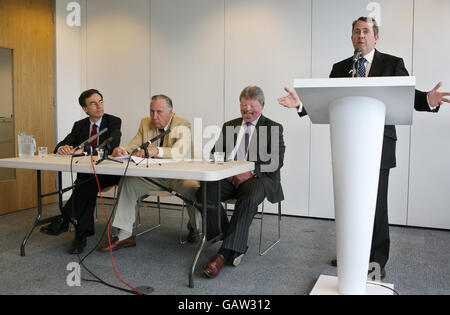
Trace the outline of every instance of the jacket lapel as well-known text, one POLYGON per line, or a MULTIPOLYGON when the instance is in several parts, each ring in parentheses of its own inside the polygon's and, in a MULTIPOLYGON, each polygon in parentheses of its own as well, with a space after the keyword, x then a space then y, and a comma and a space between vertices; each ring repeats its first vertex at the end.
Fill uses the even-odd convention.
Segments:
MULTIPOLYGON (((233 126, 235 129, 236 131, 236 127, 241 126, 242 126, 243 120, 242 118, 241 118, 237 120, 235 125, 233 126)), ((237 144, 237 142, 238 132, 234 132, 234 146, 238 145, 237 144)))
POLYGON ((80 139, 81 139, 80 143, 86 140, 90 137, 90 121, 89 117, 83 120, 82 127, 80 131, 80 139))
MULTIPOLYGON (((102 120, 100 127, 100 131, 106 128, 108 128, 109 124, 108 123, 108 118, 106 114, 104 114, 102 120)), ((101 135, 99 141, 98 145, 100 145, 105 139, 106 141, 107 136, 111 133, 111 130, 108 130, 108 131, 101 135)))
POLYGON ((376 50, 375 51, 375 52, 372 65, 369 73, 369 77, 380 77, 382 73, 380 72, 382 71, 383 57, 381 53, 376 50))

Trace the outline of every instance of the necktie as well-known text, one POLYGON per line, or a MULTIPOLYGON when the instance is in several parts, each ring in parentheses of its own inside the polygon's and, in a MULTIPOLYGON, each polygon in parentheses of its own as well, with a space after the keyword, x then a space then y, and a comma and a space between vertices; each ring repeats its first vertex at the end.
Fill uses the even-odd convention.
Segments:
MULTIPOLYGON (((159 147, 163 147, 164 139, 165 136, 164 136, 160 139, 159 146, 159 147)), ((166 131, 163 129, 157 129, 159 130, 159 134, 162 134, 166 131)))
MULTIPOLYGON (((98 134, 97 127, 97 126, 95 123, 92 127, 92 130, 90 136, 91 137, 98 134)), ((98 146, 98 138, 94 138, 96 139, 94 140, 90 143, 90 146, 94 147, 98 146)))
POLYGON ((238 161, 243 161, 247 160, 247 156, 248 148, 249 144, 250 134, 252 123, 247 122, 246 124, 246 128, 243 139, 242 139, 235 156, 235 160, 238 161))
POLYGON ((364 58, 360 58, 358 61, 358 76, 361 77, 366 77, 366 70, 365 65, 366 59, 364 58))

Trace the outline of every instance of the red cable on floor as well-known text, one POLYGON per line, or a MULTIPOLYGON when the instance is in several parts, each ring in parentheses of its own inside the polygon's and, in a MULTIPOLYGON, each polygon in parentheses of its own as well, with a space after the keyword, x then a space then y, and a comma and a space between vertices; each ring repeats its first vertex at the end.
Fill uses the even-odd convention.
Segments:
MULTIPOLYGON (((110 234, 110 228, 109 223, 108 223, 107 232, 108 239, 110 251, 110 256, 113 269, 115 274, 119 281, 134 291, 139 295, 144 295, 144 294, 140 292, 132 286, 121 279, 116 269, 114 262, 112 251, 111 241, 110 234)), ((91 162, 94 174, 97 184, 103 211, 106 218, 106 222, 108 222, 109 222, 109 219, 105 209, 101 192, 100 184, 96 173, 94 163, 93 156, 91 153, 91 162)))

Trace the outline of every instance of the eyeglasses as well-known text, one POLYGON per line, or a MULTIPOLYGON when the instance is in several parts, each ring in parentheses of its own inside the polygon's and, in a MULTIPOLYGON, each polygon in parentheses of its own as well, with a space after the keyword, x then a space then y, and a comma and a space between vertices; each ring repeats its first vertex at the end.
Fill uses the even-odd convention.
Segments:
POLYGON ((104 103, 102 99, 101 101, 97 102, 92 102, 87 105, 89 106, 95 106, 104 105, 104 103))

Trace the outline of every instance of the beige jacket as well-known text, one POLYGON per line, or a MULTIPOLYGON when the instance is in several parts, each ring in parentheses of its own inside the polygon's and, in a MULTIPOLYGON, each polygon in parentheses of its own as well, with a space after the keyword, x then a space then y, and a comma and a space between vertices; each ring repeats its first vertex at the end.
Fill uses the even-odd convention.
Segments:
MULTIPOLYGON (((174 113, 171 121, 169 127, 171 131, 168 135, 165 136, 164 141, 160 149, 160 153, 157 157, 168 159, 178 159, 191 158, 191 126, 190 122, 174 113)), ((157 136, 157 129, 153 124, 151 118, 147 116, 147 118, 142 119, 138 132, 131 142, 123 148, 129 153, 148 141, 157 136)))

